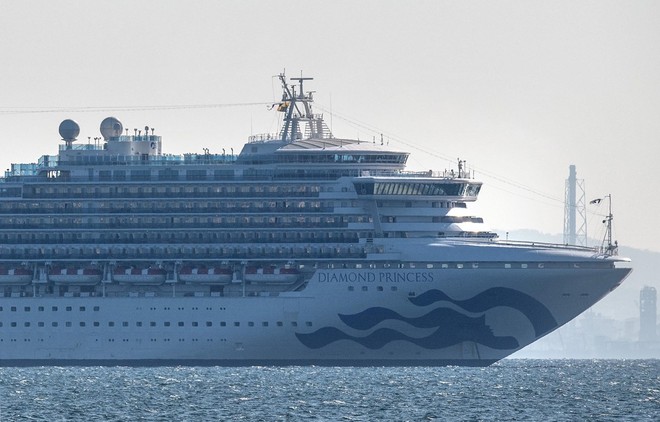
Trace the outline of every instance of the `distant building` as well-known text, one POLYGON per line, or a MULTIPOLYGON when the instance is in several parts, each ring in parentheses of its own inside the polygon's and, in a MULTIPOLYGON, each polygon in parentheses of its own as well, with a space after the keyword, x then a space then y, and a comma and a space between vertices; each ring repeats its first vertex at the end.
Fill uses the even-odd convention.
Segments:
POLYGON ((639 342, 652 342, 656 340, 657 316, 657 293, 654 287, 645 286, 640 292, 640 319, 639 342))

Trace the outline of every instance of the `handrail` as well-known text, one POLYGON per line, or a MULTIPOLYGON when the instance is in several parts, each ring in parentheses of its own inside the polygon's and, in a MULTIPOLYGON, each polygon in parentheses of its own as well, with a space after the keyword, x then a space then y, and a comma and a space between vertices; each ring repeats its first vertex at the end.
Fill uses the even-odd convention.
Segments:
POLYGON ((594 252, 599 252, 599 248, 595 247, 575 245, 553 243, 549 242, 525 241, 513 240, 501 240, 497 239, 492 242, 502 245, 521 246, 540 246, 550 248, 570 250, 576 250, 594 252))

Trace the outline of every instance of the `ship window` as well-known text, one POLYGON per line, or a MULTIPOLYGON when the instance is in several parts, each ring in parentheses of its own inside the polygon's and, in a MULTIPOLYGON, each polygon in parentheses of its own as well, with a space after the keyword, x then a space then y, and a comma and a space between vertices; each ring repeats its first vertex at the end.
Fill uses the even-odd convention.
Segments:
POLYGON ((115 325, 116 324, 112 321, 110 321, 109 323, 108 321, 108 326, 110 327, 114 327, 115 325))
POLYGON ((362 286, 362 291, 368 291, 368 286, 362 286))
POLYGON ((156 326, 156 322, 152 321, 151 320, 150 325, 151 327, 155 327, 156 326))
POLYGON ((28 312, 32 309, 28 306, 26 306, 25 308, 24 306, 24 311, 27 312, 28 312))
POLYGON ((72 307, 70 306, 68 306, 64 309, 66 309, 66 311, 72 311, 72 307))
POLYGON ((44 311, 44 307, 43 306, 39 306, 38 309, 38 311, 44 311))
POLYGON ((16 306, 12 306, 11 309, 12 312, 16 312, 17 309, 16 306))
POLYGON ((58 322, 52 322, 52 327, 57 327, 58 326, 58 322))
POLYGON ((127 321, 123 321, 125 322, 122 322, 122 326, 124 327, 128 327, 129 323, 127 321))
POLYGON ((277 321, 276 325, 279 327, 282 327, 283 326, 283 322, 281 321, 277 321))
POLYGON ((82 305, 79 309, 79 311, 84 311, 87 309, 83 306, 82 305))
POLYGON ((95 327, 99 327, 100 325, 101 324, 97 321, 95 321, 94 323, 93 321, 93 326, 95 327))
POLYGON ((348 286, 348 291, 354 291, 354 286, 348 286))
POLYGON ((212 326, 212 322, 210 321, 206 321, 206 326, 208 327, 212 326))
POLYGON ((12 327, 16 327, 17 325, 17 323, 15 322, 11 322, 10 326, 12 327))
POLYGON ((30 322, 25 322, 24 325, 26 327, 30 327, 30 322))
POLYGON ((198 322, 193 322, 191 323, 193 327, 197 327, 198 326, 198 322))
POLYGON ((377 291, 381 291, 385 290, 383 288, 383 286, 377 286, 377 291))
POLYGON ((170 326, 170 322, 169 321, 165 321, 164 324, 164 326, 168 327, 170 326))
POLYGON ((99 306, 94 306, 93 310, 95 311, 99 311, 99 306))
POLYGON ((44 322, 38 322, 38 327, 44 327, 45 323, 44 325, 44 322))
POLYGON ((269 323, 268 325, 268 322, 262 322, 262 326, 264 327, 268 327, 269 323))
POLYGON ((312 322, 311 321, 307 321, 306 324, 306 326, 310 327, 312 326, 312 322))
POLYGON ((254 326, 254 322, 248 322, 248 325, 249 327, 253 327, 254 326))
POLYGON ((68 320, 65 324, 66 327, 71 327, 72 325, 73 324, 69 321, 68 320))
POLYGON ((142 323, 141 321, 137 321, 136 324, 137 327, 142 327, 142 323))
POLYGON ((221 327, 225 327, 226 326, 226 322, 225 321, 221 321, 220 324, 221 327))
POLYGON ((80 323, 80 327, 85 327, 86 323, 85 325, 85 322, 81 321, 80 323))
POLYGON ((240 322, 234 322, 234 326, 239 327, 240 326, 240 322))
POLYGON ((179 327, 183 327, 184 326, 184 322, 180 321, 179 320, 178 325, 179 327))
POLYGON ((299 326, 298 325, 296 321, 292 321, 291 324, 291 326, 295 327, 299 326))
POLYGON ((391 291, 396 291, 398 290, 397 286, 391 286, 391 291))

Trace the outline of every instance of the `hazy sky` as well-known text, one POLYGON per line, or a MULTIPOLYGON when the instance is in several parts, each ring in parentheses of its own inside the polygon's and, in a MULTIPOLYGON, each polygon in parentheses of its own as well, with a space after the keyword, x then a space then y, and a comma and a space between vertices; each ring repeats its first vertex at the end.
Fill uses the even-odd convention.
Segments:
MULTIPOLYGON (((272 101, 281 94, 274 76, 285 68, 290 76, 304 75, 316 78, 310 85, 336 136, 369 139, 376 133, 384 133, 391 146, 412 151, 411 169, 446 169, 459 156, 486 183, 476 210, 499 232, 527 227, 549 233, 562 233, 564 185, 570 163, 577 165, 578 177, 585 179, 588 200, 611 193, 614 199, 615 235, 621 244, 660 251, 660 224, 654 220, 660 209, 660 174, 656 171, 660 145, 660 1, 282 1, 0 1, 0 166, 7 169, 11 162, 34 162, 42 154, 56 154, 59 138, 57 130, 60 121, 69 117, 81 123, 80 143, 99 135, 98 128, 103 117, 115 115, 129 128, 154 127, 163 138, 164 150, 172 153, 239 150, 249 134, 277 131, 276 117, 263 106, 152 110, 152 106, 226 104, 272 101), (84 107, 130 107, 146 108, 138 111, 80 111, 84 107), (67 112, 32 113, 28 111, 69 108, 67 112)), ((589 214, 589 236, 601 237, 603 233, 600 215, 589 214)))

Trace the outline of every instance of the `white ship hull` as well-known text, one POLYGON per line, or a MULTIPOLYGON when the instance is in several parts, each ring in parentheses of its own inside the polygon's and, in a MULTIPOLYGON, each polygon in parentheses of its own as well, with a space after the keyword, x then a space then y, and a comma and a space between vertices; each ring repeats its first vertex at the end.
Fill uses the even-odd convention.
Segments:
POLYGON ((26 298, 1 298, 5 328, 13 322, 21 329, 3 330, 5 348, 0 349, 0 365, 79 364, 124 364, 149 365, 170 363, 238 365, 269 364, 364 365, 488 365, 516 351, 569 321, 619 285, 631 270, 610 268, 551 269, 538 265, 533 268, 492 268, 492 263, 457 268, 316 270, 304 291, 283 293, 274 297, 144 297, 26 298))

